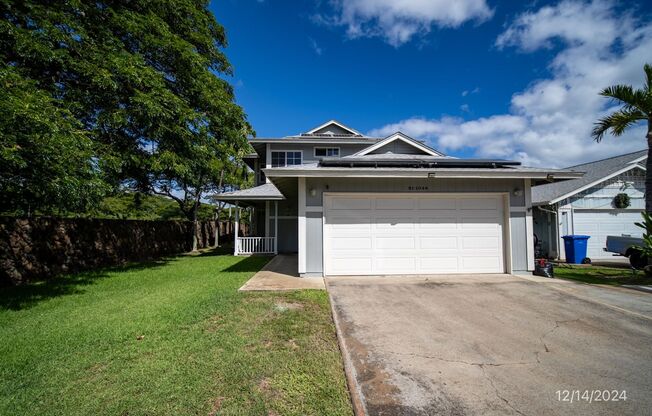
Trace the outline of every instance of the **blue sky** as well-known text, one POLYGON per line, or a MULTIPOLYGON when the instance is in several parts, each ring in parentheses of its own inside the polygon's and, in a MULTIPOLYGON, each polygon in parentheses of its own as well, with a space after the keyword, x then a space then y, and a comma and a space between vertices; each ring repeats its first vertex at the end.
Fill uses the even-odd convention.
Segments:
POLYGON ((406 0, 398 4, 390 0, 294 1, 225 0, 212 2, 211 9, 227 31, 229 45, 226 52, 233 66, 237 100, 242 105, 259 137, 276 137, 305 131, 332 117, 363 132, 385 135, 399 129, 451 155, 472 157, 504 157, 520 160, 529 165, 563 166, 644 148, 642 127, 635 129, 626 137, 593 144, 589 135, 592 123, 608 109, 609 103, 596 95, 602 87, 619 82, 642 85, 644 61, 652 62, 652 27, 649 6, 628 2, 625 7, 608 1, 502 2, 487 0, 406 0))

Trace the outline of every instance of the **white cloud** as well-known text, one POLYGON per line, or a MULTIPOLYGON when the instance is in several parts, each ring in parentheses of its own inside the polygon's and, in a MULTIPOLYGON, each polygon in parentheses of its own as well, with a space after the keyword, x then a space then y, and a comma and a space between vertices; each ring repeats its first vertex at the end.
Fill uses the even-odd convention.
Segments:
POLYGON ((472 90, 465 90, 461 92, 462 97, 464 97, 470 94, 475 94, 479 93, 480 89, 481 88, 477 87, 472 90))
POLYGON ((323 50, 313 38, 309 38, 310 45, 314 52, 319 56, 321 56, 323 52, 323 50))
POLYGON ((468 121, 455 118, 443 117, 438 119, 412 118, 374 130, 380 132, 401 130, 410 135, 430 140, 443 151, 454 152, 463 149, 473 149, 476 156, 512 158, 534 166, 561 167, 646 148, 644 126, 637 126, 620 138, 608 136, 599 144, 591 139, 591 131, 598 118, 609 112, 611 103, 597 94, 601 89, 612 84, 623 83, 641 87, 644 79, 643 64, 652 60, 652 24, 637 21, 629 15, 615 12, 613 4, 603 1, 584 2, 576 1, 565 1, 553 7, 548 6, 519 16, 497 39, 498 47, 514 46, 526 52, 549 47, 556 41, 560 47, 549 63, 551 77, 533 81, 528 88, 512 95, 510 112, 468 121), (594 36, 587 32, 594 28, 594 36))
POLYGON ((474 20, 480 22, 484 21, 492 17, 493 12, 484 0, 332 0, 336 12, 335 16, 316 16, 316 20, 321 23, 338 25, 346 27, 347 36, 351 38, 366 37, 380 37, 393 46, 397 47, 411 40, 415 35, 428 33, 434 26, 442 28, 449 27, 455 28, 468 21, 474 20))

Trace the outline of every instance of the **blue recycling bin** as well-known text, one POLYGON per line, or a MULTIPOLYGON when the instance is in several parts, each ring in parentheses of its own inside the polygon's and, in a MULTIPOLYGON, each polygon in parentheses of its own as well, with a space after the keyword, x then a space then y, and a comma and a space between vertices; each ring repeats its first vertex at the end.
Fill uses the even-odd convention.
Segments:
POLYGON ((587 253, 587 243, 590 236, 584 235, 567 235, 563 236, 566 256, 566 262, 574 264, 581 264, 586 257, 587 253))

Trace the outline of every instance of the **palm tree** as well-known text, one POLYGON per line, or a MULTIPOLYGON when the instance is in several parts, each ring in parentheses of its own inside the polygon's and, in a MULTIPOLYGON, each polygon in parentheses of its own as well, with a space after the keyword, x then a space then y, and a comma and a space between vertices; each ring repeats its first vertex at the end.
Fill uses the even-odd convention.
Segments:
POLYGON ((643 88, 634 90, 631 85, 615 85, 604 89, 600 94, 613 100, 622 105, 620 109, 601 119, 596 123, 592 133, 593 137, 597 142, 601 141, 606 132, 610 131, 613 136, 620 136, 630 127, 642 121, 647 121, 647 135, 648 155, 646 163, 645 198, 646 212, 652 213, 652 68, 651 64, 644 64, 646 82, 643 88))

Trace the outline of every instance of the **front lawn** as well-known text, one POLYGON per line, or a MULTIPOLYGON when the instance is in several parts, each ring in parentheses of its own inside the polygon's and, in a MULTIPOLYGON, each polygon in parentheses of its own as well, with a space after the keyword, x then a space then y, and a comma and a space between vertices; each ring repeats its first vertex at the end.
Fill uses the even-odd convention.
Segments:
POLYGON ((555 277, 578 281, 586 283, 610 285, 614 286, 627 285, 648 285, 652 284, 652 279, 646 277, 642 271, 637 271, 633 274, 631 269, 627 268, 620 268, 586 265, 554 264, 554 273, 555 277))
POLYGON ((178 257, 167 261, 58 278, 49 283, 0 291, 0 415, 225 415, 352 414, 326 292, 322 291, 302 291, 287 293, 240 293, 236 290, 268 260, 262 257, 238 258, 230 256, 202 255, 178 257))

